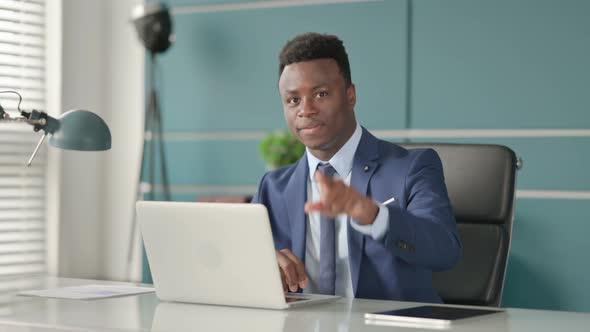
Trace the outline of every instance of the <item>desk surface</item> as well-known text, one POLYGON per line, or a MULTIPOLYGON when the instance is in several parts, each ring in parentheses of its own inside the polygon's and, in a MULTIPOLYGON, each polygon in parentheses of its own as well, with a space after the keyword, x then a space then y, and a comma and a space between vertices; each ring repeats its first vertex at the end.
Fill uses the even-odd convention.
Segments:
MULTIPOLYGON (((295 331, 432 331, 424 328, 392 326, 385 327, 365 324, 364 313, 402 308, 416 305, 415 303, 367 300, 359 299, 341 299, 333 303, 308 306, 284 311, 159 302, 155 293, 87 301, 50 299, 18 296, 8 296, 0 299, 0 331, 49 331, 53 330, 70 331, 186 331, 198 330, 207 331, 253 331, 262 332, 295 331)), ((506 313, 454 323, 450 331, 512 331, 590 331, 590 313, 581 313, 516 309, 507 309, 506 313)), ((35 288, 47 288, 91 284, 126 284, 112 282, 77 279, 53 278, 40 278, 35 288)))

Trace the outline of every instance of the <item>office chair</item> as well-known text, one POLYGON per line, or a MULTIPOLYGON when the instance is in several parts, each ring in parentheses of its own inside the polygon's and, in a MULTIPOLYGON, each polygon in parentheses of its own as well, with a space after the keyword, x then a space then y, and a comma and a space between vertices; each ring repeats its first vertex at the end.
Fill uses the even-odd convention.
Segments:
POLYGON ((516 170, 520 168, 521 162, 510 148, 501 145, 405 143, 400 145, 408 149, 419 148, 432 148, 438 153, 442 161, 446 185, 457 222, 458 230, 463 246, 463 257, 452 270, 433 273, 433 283, 445 303, 492 306, 499 306, 503 287, 511 239, 514 210, 515 186, 516 170))

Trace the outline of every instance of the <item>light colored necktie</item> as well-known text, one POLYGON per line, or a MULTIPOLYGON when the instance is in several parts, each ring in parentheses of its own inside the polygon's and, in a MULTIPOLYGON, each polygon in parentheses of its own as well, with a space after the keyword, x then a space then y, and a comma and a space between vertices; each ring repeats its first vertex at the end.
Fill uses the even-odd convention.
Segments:
MULTIPOLYGON (((335 218, 320 215, 320 268, 319 293, 322 294, 334 295, 335 293, 336 268, 335 263, 336 259, 335 250, 335 218)), ((327 176, 332 177, 337 171, 329 164, 318 165, 318 171, 327 176)))

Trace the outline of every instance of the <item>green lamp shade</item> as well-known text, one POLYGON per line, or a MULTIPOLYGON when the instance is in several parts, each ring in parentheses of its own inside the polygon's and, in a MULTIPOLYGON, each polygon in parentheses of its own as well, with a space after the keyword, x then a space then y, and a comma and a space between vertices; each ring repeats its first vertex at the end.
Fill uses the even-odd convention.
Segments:
POLYGON ((58 119, 59 127, 53 133, 49 140, 49 144, 55 147, 63 149, 86 151, 99 151, 111 149, 111 136, 110 131, 104 120, 97 115, 91 112, 83 110, 72 110, 62 114, 58 119))

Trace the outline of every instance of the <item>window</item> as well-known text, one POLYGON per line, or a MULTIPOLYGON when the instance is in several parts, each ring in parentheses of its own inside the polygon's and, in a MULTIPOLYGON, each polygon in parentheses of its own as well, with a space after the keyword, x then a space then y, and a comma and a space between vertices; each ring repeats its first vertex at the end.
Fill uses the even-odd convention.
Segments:
MULTIPOLYGON (((45 188, 47 163, 46 148, 42 147, 29 168, 25 165, 41 134, 32 132, 32 127, 21 124, 0 124, 0 303, 4 300, 3 295, 24 288, 34 287, 38 282, 35 277, 45 274, 47 269, 46 226, 45 212, 46 198, 45 188)), ((46 110, 45 53, 45 0, 0 0, 0 91, 12 90, 20 93, 23 99, 20 108, 26 110, 46 110)), ((0 98, 0 105, 13 116, 17 116, 18 95, 1 93, 0 98)))

